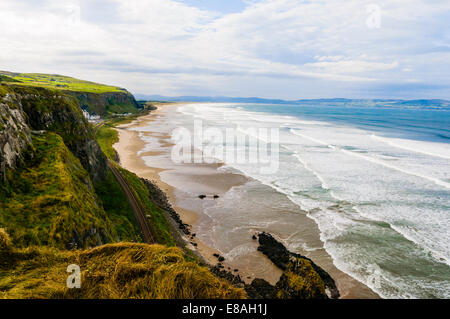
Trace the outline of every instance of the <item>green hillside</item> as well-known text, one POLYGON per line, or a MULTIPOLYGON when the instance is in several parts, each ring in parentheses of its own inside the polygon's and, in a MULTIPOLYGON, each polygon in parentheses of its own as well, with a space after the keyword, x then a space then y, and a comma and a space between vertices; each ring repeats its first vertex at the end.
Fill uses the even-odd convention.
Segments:
POLYGON ((52 133, 32 137, 33 143, 25 155, 26 163, 15 170, 8 171, 6 182, 0 189, 0 225, 7 228, 15 246, 24 247, 31 245, 44 245, 65 248, 72 238, 74 230, 81 235, 95 228, 99 236, 87 236, 83 242, 85 247, 111 241, 118 236, 124 239, 133 240, 135 231, 133 223, 126 219, 125 225, 121 221, 125 216, 108 216, 101 205, 87 171, 82 167, 79 160, 68 149, 59 135, 52 133), (116 225, 112 224, 111 217, 116 221, 116 225), (116 233, 115 226, 120 230, 120 234, 116 233))
POLYGON ((0 83, 6 85, 27 88, 43 88, 51 90, 61 91, 67 95, 71 96, 77 99, 82 109, 86 110, 91 114, 99 115, 103 117, 114 116, 115 114, 132 113, 138 113, 141 108, 131 93, 123 88, 86 81, 66 76, 50 74, 26 73, 17 73, 5 71, 0 71, 0 83))
POLYGON ((50 88, 62 90, 81 92, 96 93, 128 92, 127 90, 122 88, 81 80, 66 76, 48 74, 30 73, 16 73, 4 71, 0 71, 0 81, 6 82, 10 82, 14 81, 14 84, 26 86, 50 88))

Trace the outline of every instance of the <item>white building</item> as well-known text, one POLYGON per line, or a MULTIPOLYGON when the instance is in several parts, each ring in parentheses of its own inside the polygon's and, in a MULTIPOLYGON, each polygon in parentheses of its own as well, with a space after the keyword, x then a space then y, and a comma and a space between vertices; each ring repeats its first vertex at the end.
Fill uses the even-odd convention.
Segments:
POLYGON ((100 119, 101 117, 98 115, 90 115, 86 110, 82 110, 84 117, 89 121, 96 121, 100 119))

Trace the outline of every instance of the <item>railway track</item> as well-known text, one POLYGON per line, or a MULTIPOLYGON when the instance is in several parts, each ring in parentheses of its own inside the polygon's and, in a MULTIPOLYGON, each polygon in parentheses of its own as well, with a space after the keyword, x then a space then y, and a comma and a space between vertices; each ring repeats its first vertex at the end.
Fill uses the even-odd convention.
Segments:
POLYGON ((140 227, 143 238, 146 243, 151 244, 155 243, 155 241, 150 228, 145 212, 140 203, 135 196, 135 195, 125 179, 117 168, 108 160, 108 167, 111 171, 123 190, 129 202, 134 214, 137 221, 140 227))

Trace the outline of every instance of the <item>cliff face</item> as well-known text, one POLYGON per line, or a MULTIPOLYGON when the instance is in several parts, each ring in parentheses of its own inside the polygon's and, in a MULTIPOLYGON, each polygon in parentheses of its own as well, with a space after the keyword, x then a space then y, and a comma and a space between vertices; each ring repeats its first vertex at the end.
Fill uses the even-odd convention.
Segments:
POLYGON ((20 154, 24 147, 30 143, 29 133, 30 129, 38 131, 43 130, 56 133, 61 136, 69 149, 80 161, 83 166, 90 174, 94 181, 104 179, 106 172, 106 159, 96 141, 93 133, 82 113, 78 103, 75 99, 58 92, 41 88, 21 87, 7 87, 8 93, 2 98, 3 102, 2 113, 10 114, 8 122, 0 132, 2 152, 0 150, 0 158, 5 167, 15 167, 11 163, 20 158, 20 154))
POLYGON ((139 106, 133 96, 133 95, 126 91, 122 92, 103 93, 99 94, 94 93, 84 92, 65 91, 64 93, 71 96, 75 97, 79 102, 83 109, 85 109, 91 114, 96 114, 102 116, 106 115, 108 113, 133 113, 138 110, 139 106))
POLYGON ((40 88, 0 84, 0 176, 2 180, 0 187, 0 226, 8 229, 15 245, 22 247, 30 245, 43 245, 57 247, 80 248, 97 245, 116 240, 137 238, 132 216, 126 215, 124 211, 107 212, 104 208, 102 197, 97 195, 97 188, 107 184, 109 188, 107 161, 96 140, 94 132, 82 113, 80 105, 76 99, 59 91, 40 88))
POLYGON ((22 153, 31 143, 30 130, 26 122, 26 116, 20 106, 15 105, 13 95, 7 93, 2 96, 0 94, 0 179, 4 181, 6 169, 10 169, 15 168, 22 158, 22 153))

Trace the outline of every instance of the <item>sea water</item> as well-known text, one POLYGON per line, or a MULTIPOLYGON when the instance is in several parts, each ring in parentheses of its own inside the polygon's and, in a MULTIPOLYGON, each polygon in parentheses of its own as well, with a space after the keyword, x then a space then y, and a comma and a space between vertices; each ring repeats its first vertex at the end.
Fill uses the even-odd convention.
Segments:
MULTIPOLYGON (((350 104, 318 101, 308 101, 294 105, 238 104, 190 104, 179 107, 180 116, 170 119, 175 126, 190 125, 194 119, 202 119, 205 126, 222 128, 233 127, 239 128, 258 127, 279 129, 279 170, 274 174, 261 174, 258 165, 246 163, 229 163, 220 169, 238 170, 256 181, 232 189, 213 206, 205 209, 209 220, 202 236, 207 241, 214 241, 229 259, 254 252, 254 247, 242 240, 242 244, 237 244, 229 238, 238 238, 244 232, 269 229, 284 235, 289 249, 301 252, 325 249, 336 267, 369 287, 385 298, 450 298, 450 109, 443 107, 432 108, 426 105, 393 105, 389 103, 357 101, 350 104), (314 227, 295 222, 295 214, 306 214, 317 226, 320 233, 320 243, 305 241, 305 234, 314 227)), ((237 145, 242 150, 250 145, 237 145)))

